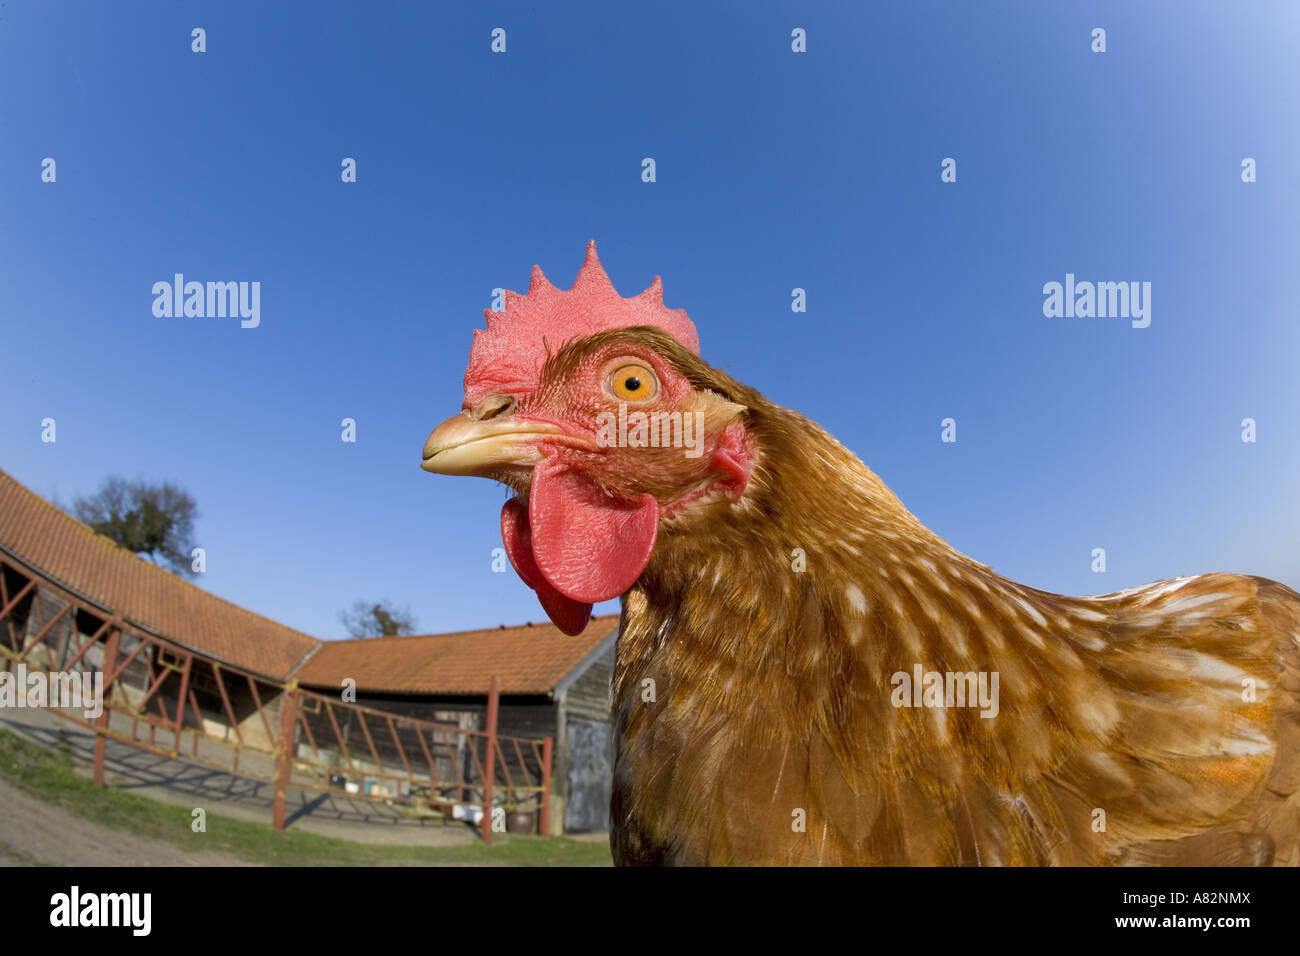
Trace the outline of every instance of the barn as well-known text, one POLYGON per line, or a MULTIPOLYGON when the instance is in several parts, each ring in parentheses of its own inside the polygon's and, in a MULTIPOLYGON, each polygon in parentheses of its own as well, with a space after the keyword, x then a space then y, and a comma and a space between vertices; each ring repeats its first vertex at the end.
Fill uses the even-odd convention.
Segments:
POLYGON ((612 752, 609 696, 619 616, 596 616, 581 634, 570 638, 549 623, 440 634, 323 642, 293 675, 303 687, 336 694, 346 678, 355 681, 359 701, 388 712, 410 715, 471 730, 483 730, 491 680, 494 675, 501 681, 497 730, 503 735, 530 738, 550 736, 555 740, 553 782, 552 831, 562 821, 564 832, 598 832, 608 829, 612 752))
POLYGON ((422 786, 430 804, 447 804, 436 783, 410 759, 422 750, 431 768, 452 762, 454 800, 492 799, 491 779, 496 773, 526 777, 528 803, 549 821, 549 832, 598 832, 607 829, 612 761, 610 689, 618 616, 596 616, 579 636, 567 636, 547 622, 446 634, 324 641, 224 600, 110 542, 0 471, 0 668, 105 671, 112 710, 96 726, 97 733, 170 756, 211 757, 216 742, 234 755, 224 764, 242 773, 276 780, 280 793, 288 783, 328 790, 345 775, 388 779, 389 792, 403 797, 422 786), (497 682, 495 730, 486 732, 493 679, 497 682), (432 753, 439 734, 447 743, 447 755, 432 753))

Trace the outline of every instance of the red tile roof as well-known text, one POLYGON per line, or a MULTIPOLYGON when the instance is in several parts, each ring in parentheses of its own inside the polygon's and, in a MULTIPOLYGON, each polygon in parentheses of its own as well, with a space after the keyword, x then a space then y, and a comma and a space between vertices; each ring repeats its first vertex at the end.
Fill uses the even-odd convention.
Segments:
POLYGON ((292 676, 304 684, 337 687, 344 676, 356 679, 358 689, 374 692, 468 694, 486 693, 493 673, 500 678, 502 693, 547 694, 617 627, 617 615, 597 616, 580 635, 570 638, 548 623, 447 634, 326 642, 261 616, 210 593, 119 546, 53 506, 0 469, 0 547, 67 588, 175 642, 213 658, 279 681, 292 676))
POLYGON ((14 555, 66 587, 175 642, 225 662, 274 679, 283 679, 319 642, 315 638, 254 613, 210 593, 123 548, 53 506, 0 469, 0 544, 14 555))
POLYGON ((571 638, 549 623, 433 635, 388 637, 326 642, 294 676, 302 684, 338 688, 345 677, 355 678, 358 687, 374 692, 429 694, 485 694, 495 673, 500 679, 502 693, 545 695, 618 628, 618 614, 594 617, 583 632, 571 638))

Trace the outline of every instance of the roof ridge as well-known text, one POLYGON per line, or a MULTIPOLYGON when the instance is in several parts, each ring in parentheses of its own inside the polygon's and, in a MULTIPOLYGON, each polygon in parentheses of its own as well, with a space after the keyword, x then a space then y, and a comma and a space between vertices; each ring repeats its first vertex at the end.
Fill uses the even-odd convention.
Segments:
MULTIPOLYGON (((371 645, 392 641, 487 635, 501 631, 518 631, 531 626, 543 631, 556 629, 547 620, 452 631, 366 637, 320 637, 274 619, 202 587, 122 546, 94 529, 0 468, 0 489, 7 483, 25 501, 44 511, 47 519, 52 515, 72 534, 106 553, 121 567, 108 569, 115 576, 129 568, 143 567, 148 579, 129 583, 132 589, 147 588, 156 581, 174 589, 184 584, 183 597, 213 602, 242 616, 311 643, 305 652, 296 655, 285 675, 287 679, 305 666, 322 646, 365 643, 371 645), (123 563, 127 557, 135 559, 139 566, 123 563)), ((194 635, 174 631, 166 622, 166 617, 152 601, 146 601, 143 606, 115 606, 122 596, 99 582, 100 587, 91 587, 86 580, 65 578, 44 561, 38 561, 24 550, 13 550, 14 556, 47 578, 101 606, 109 607, 116 613, 135 620, 167 639, 207 654, 216 654, 216 650, 195 643, 194 635)), ((606 622, 620 617, 615 613, 594 615, 590 623, 606 622)))
MULTIPOLYGON (((440 638, 461 636, 471 634, 488 634, 504 630, 513 630, 527 627, 552 628, 552 623, 545 621, 538 622, 531 621, 518 624, 504 624, 492 627, 473 628, 456 631, 401 635, 379 635, 357 638, 353 637, 321 639, 322 643, 334 645, 349 643, 373 643, 379 641, 408 640, 423 638, 440 638)), ((605 614, 592 616, 591 622, 620 617, 618 611, 605 614)))
MULTIPOLYGON (((88 540, 109 550, 136 559, 151 574, 168 576, 164 579, 178 582, 204 597, 218 601, 236 610, 320 643, 322 639, 285 623, 266 616, 199 586, 193 582, 148 560, 87 525, 41 495, 26 486, 4 470, 0 468, 0 477, 6 478, 32 499, 51 511, 60 519, 70 524, 76 532, 83 535, 88 540)), ((122 613, 121 609, 113 609, 122 613)))

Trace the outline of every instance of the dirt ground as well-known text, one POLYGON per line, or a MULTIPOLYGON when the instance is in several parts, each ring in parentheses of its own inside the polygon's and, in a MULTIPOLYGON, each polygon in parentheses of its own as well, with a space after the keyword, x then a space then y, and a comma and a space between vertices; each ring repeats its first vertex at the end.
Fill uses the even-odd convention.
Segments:
POLYGON ((205 852, 188 852, 171 844, 100 826, 43 803, 0 779, 0 866, 38 865, 43 866, 248 866, 247 862, 224 854, 205 852))
MULTIPOLYGON (((111 740, 107 746, 106 777, 109 784, 148 798, 185 807, 202 807, 221 815, 257 823, 270 823, 273 794, 271 784, 181 759, 174 760, 144 752, 111 740)), ((322 794, 290 786, 287 801, 288 826, 321 835, 358 842, 402 845, 451 846, 472 844, 477 837, 465 825, 447 825, 409 817, 382 803, 334 794, 322 794)), ((21 720, 0 718, 0 726, 34 743, 52 749, 59 747, 69 751, 80 774, 89 777, 94 735, 66 723, 47 711, 23 710, 21 720)), ((0 821, 0 835, 13 823, 0 821)), ((6 802, 0 800, 0 815, 6 815, 6 802)))
MULTIPOLYGON (((170 842, 154 840, 92 822, 46 804, 0 778, 0 865, 111 866, 208 866, 257 865, 226 853, 187 850, 170 842)), ((105 774, 110 786, 158 801, 188 808, 201 807, 222 816, 262 824, 270 823, 273 793, 269 783, 188 761, 149 754, 115 741, 108 741, 105 774)), ((464 824, 417 818, 378 802, 351 796, 313 792, 290 786, 287 797, 287 825, 293 829, 358 843, 444 847, 473 845, 478 835, 464 824)), ((0 726, 37 745, 69 753, 78 774, 89 778, 94 736, 45 711, 24 710, 20 719, 0 717, 0 726)), ((571 839, 608 845, 606 834, 584 834, 571 839)))

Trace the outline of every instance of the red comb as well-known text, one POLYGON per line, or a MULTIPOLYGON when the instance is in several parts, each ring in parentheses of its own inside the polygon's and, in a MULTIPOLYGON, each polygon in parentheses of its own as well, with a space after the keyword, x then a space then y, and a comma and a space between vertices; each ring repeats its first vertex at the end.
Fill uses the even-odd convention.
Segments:
POLYGON ((504 295, 505 307, 502 313, 485 310, 487 330, 475 330, 464 380, 466 403, 471 405, 492 392, 519 393, 533 390, 549 347, 552 354, 571 339, 610 329, 641 325, 655 326, 671 334, 698 356, 699 346, 697 331, 684 310, 664 308, 661 277, 656 276, 648 288, 632 299, 619 296, 597 257, 595 240, 589 241, 585 260, 572 287, 567 292, 557 289, 546 278, 539 266, 534 266, 526 296, 507 290, 504 295))

